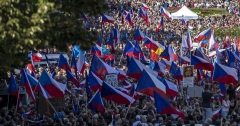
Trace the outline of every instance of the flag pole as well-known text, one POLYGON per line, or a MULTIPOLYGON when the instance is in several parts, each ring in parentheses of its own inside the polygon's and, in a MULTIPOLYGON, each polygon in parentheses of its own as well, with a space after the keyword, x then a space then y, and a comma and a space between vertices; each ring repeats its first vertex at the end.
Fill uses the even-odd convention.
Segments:
POLYGON ((123 53, 120 58, 120 60, 118 64, 119 65, 120 65, 123 57, 123 53))
POLYGON ((7 110, 8 112, 9 100, 9 95, 8 93, 8 99, 7 106, 7 110))
POLYGON ((18 113, 17 112, 17 110, 19 103, 18 105, 19 99, 19 89, 18 92, 17 101, 16 108, 14 114, 18 113))
MULTIPOLYGON (((131 102, 128 107, 128 109, 126 113, 125 118, 126 120, 127 115, 132 104, 131 102)), ((135 94, 131 97, 134 98, 136 92, 133 93, 135 94)), ((133 86, 132 88, 134 88, 133 86)))

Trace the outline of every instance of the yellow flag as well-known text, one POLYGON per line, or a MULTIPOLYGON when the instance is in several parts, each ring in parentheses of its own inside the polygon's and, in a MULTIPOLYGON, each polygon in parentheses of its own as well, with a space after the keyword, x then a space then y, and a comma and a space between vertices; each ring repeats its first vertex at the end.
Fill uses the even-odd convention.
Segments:
POLYGON ((158 49, 154 52, 158 55, 160 55, 163 51, 164 50, 160 47, 158 47, 158 49))

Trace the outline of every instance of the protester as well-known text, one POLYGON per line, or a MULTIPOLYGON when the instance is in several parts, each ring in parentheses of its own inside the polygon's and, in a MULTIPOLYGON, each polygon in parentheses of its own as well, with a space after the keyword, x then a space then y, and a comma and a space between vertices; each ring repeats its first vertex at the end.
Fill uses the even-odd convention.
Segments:
MULTIPOLYGON (((240 124, 240 103, 235 90, 238 85, 234 85, 226 83, 224 84, 226 96, 222 96, 223 92, 218 83, 212 81, 212 77, 211 72, 206 70, 206 72, 201 74, 202 79, 198 80, 199 72, 190 73, 190 68, 187 73, 187 77, 194 76, 194 85, 204 87, 204 91, 200 97, 189 97, 189 93, 187 87, 182 87, 179 80, 171 73, 165 63, 165 74, 162 78, 171 82, 176 86, 178 91, 176 97, 168 96, 166 98, 176 109, 175 113, 162 114, 158 112, 153 97, 137 92, 133 95, 135 102, 129 105, 124 105, 118 104, 106 99, 102 98, 103 105, 106 112, 102 113, 89 107, 89 103, 92 97, 98 91, 91 91, 91 86, 89 93, 86 84, 86 78, 90 68, 93 55, 87 51, 84 55, 86 57, 85 61, 90 65, 85 67, 86 74, 77 73, 80 84, 79 89, 73 82, 68 79, 66 70, 59 67, 54 66, 55 76, 49 67, 37 67, 35 75, 36 79, 40 78, 44 69, 53 77, 53 79, 60 83, 66 84, 67 89, 65 92, 63 101, 58 105, 53 104, 53 107, 57 113, 51 117, 40 115, 36 112, 37 103, 32 102, 19 108, 14 104, 10 104, 5 107, 1 108, 0 125, 45 125, 102 126, 112 125, 123 126, 159 126, 164 125, 168 126, 177 125, 184 125, 188 124, 192 126, 196 124, 211 125, 235 125, 240 124), (213 114, 220 109, 222 110, 218 116, 213 114), (31 112, 28 116, 24 116, 25 112, 31 112), (179 112, 183 113, 184 119, 181 118, 179 112)), ((111 53, 115 60, 112 62, 111 58, 102 58, 102 60, 114 67, 121 69, 125 74, 129 68, 128 64, 127 57, 122 55, 125 46, 128 40, 134 44, 134 35, 137 28, 139 28, 143 31, 144 35, 154 40, 158 43, 167 48, 171 45, 175 51, 177 55, 182 55, 181 49, 182 43, 182 36, 185 36, 188 30, 196 31, 198 33, 191 33, 193 41, 195 35, 203 30, 211 27, 228 29, 240 26, 239 4, 237 0, 227 1, 221 1, 217 0, 213 1, 183 1, 171 0, 167 1, 141 0, 120 0, 116 1, 110 0, 106 0, 110 10, 105 14, 112 17, 116 20, 114 24, 106 23, 101 26, 101 17, 88 17, 89 30, 93 29, 97 30, 102 37, 102 43, 111 53), (188 20, 184 26, 181 20, 174 20, 163 18, 164 24, 162 28, 156 33, 156 29, 162 16, 159 12, 161 6, 169 9, 169 11, 179 9, 184 5, 191 8, 203 8, 203 10, 208 10, 205 8, 223 8, 229 11, 230 15, 213 15, 205 16, 198 14, 200 19, 194 20, 188 20), (120 36, 118 44, 113 48, 108 44, 109 38, 109 33, 118 28, 120 36), (138 15, 141 3, 145 3, 148 8, 149 24, 138 15), (129 11, 133 9, 132 19, 133 17, 133 28, 129 25, 126 19, 122 25, 123 10, 129 11)), ((145 66, 151 66, 151 51, 143 45, 144 41, 139 41, 139 45, 146 59, 141 61, 145 66)), ((237 46, 238 38, 227 36, 221 36, 215 39, 219 44, 220 49, 223 49, 228 39, 237 46)), ((34 51, 43 54, 58 54, 56 47, 47 49, 34 51)), ((124 90, 125 94, 130 95, 130 89, 127 88, 121 80, 119 83, 124 90)), ((126 80, 133 85, 137 84, 138 80, 127 76, 126 80)), ((202 52, 208 56, 209 52, 208 46, 201 45, 202 52)), ((68 48, 72 53, 76 49, 71 43, 68 43, 68 48)), ((18 84, 21 80, 19 75, 15 75, 15 79, 18 84)), ((69 72, 75 75, 74 68, 69 72)), ((207 58, 211 60, 217 57, 217 56, 207 58)), ((71 63, 71 52, 68 55, 71 63)), ((10 79, 6 82, 10 84, 10 79)), ((50 97, 48 101, 52 102, 50 97)))

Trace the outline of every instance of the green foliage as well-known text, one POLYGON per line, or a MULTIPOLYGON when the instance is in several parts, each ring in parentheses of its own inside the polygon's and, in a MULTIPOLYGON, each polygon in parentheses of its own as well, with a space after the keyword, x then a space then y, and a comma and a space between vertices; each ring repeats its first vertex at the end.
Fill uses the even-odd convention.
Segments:
POLYGON ((55 46, 62 51, 67 51, 66 43, 70 43, 80 45, 82 49, 89 49, 92 43, 96 41, 98 37, 96 31, 90 31, 85 29, 82 20, 79 20, 82 13, 86 13, 89 17, 102 15, 106 10, 107 12, 108 7, 103 0, 1 0, 0 3, 0 67, 0 72, 4 72, 16 67, 22 67, 26 64, 29 59, 27 59, 27 53, 28 53, 35 48, 39 49, 48 48, 55 46))

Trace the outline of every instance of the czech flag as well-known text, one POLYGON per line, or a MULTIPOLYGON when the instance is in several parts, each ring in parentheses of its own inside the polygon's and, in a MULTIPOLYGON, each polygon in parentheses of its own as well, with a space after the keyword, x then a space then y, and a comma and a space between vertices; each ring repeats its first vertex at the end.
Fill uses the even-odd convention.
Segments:
POLYGON ((160 55, 160 57, 167 59, 169 61, 178 60, 178 58, 172 46, 167 46, 169 47, 165 49, 160 55))
POLYGON ((59 55, 58 66, 59 68, 71 71, 71 70, 68 63, 66 58, 61 54, 59 55))
POLYGON ((128 11, 124 10, 122 14, 125 16, 129 13, 128 11))
POLYGON ((139 17, 143 18, 145 21, 147 17, 147 12, 141 8, 140 7, 139 14, 138 12, 139 17))
POLYGON ((66 85, 64 84, 62 84, 53 79, 46 71, 47 70, 43 70, 41 75, 39 81, 47 92, 48 92, 50 96, 56 97, 58 98, 62 98, 64 97, 64 93, 66 88, 66 85))
POLYGON ((163 67, 163 64, 160 62, 155 62, 155 64, 153 70, 159 73, 157 74, 160 76, 164 76, 166 73, 163 67))
POLYGON ((30 64, 27 64, 27 73, 32 74, 30 75, 34 74, 35 76, 36 72, 35 69, 32 63, 28 63, 30 64))
POLYGON ((168 60, 161 59, 160 61, 164 66, 163 65, 164 69, 166 69, 170 70, 171 64, 172 64, 171 61, 166 61, 168 60))
POLYGON ((22 114, 22 118, 26 118, 34 112, 30 111, 22 114))
POLYGON ((227 91, 224 84, 220 82, 218 82, 220 89, 222 94, 225 95, 227 91))
POLYGON ((185 64, 190 64, 190 59, 186 57, 182 56, 178 56, 179 62, 180 65, 185 64))
POLYGON ((184 19, 182 17, 182 25, 185 26, 186 26, 186 23, 184 19))
POLYGON ((202 41, 201 41, 199 45, 200 45, 200 46, 205 48, 207 46, 208 42, 208 40, 204 40, 202 41))
POLYGON ((151 96, 154 96, 154 91, 158 92, 158 93, 164 97, 166 97, 166 86, 154 76, 150 73, 144 70, 143 71, 139 81, 138 82, 137 86, 135 91, 151 96))
POLYGON ((102 18, 102 23, 100 24, 104 25, 105 21, 106 22, 114 24, 114 18, 106 15, 103 15, 102 18))
POLYGON ((99 78, 92 72, 90 70, 89 77, 89 81, 90 89, 94 91, 95 91, 99 90, 101 93, 102 89, 102 85, 103 81, 99 78))
POLYGON ((102 87, 102 92, 101 94, 102 98, 106 98, 104 99, 112 101, 118 104, 124 104, 128 105, 134 102, 135 100, 135 99, 124 93, 118 90, 109 84, 108 84, 105 82, 103 82, 102 87))
POLYGON ((95 55, 93 55, 91 64, 90 71, 91 71, 97 76, 101 79, 103 80, 104 79, 106 74, 110 74, 112 73, 119 74, 119 72, 115 69, 110 66, 104 62, 98 57, 95 55))
POLYGON ((196 49, 194 55, 199 57, 209 62, 211 62, 207 56, 202 52, 198 49, 196 49))
POLYGON ((77 65, 77 68, 80 73, 83 74, 85 69, 87 66, 85 63, 85 58, 82 52, 80 51, 79 57, 76 65, 77 65))
POLYGON ((139 41, 143 41, 145 37, 144 36, 143 32, 138 28, 135 33, 134 36, 134 40, 139 41))
POLYGON ((168 19, 171 18, 171 15, 165 8, 161 7, 160 10, 161 15, 162 15, 166 18, 168 19))
POLYGON ((43 88, 41 84, 39 84, 39 86, 41 90, 43 96, 47 99, 52 98, 47 91, 43 88))
POLYGON ((191 61, 190 65, 193 65, 195 69, 207 70, 212 71, 213 71, 214 67, 213 67, 212 63, 211 63, 206 60, 202 58, 191 54, 191 61))
POLYGON ((216 40, 215 39, 214 35, 212 33, 209 41, 209 50, 217 50, 215 49, 219 48, 219 46, 216 40))
POLYGON ((149 9, 149 7, 144 3, 142 3, 141 6, 142 9, 146 11, 150 10, 149 9))
POLYGON ((79 82, 75 77, 74 79, 74 77, 70 71, 66 70, 67 77, 67 81, 71 81, 75 86, 79 88, 80 87, 79 82))
POLYGON ((166 93, 168 96, 172 96, 173 97, 177 96, 178 92, 178 89, 176 85, 169 81, 165 79, 164 78, 162 82, 166 87, 166 93))
POLYGON ((160 30, 161 28, 162 30, 163 24, 164 23, 163 16, 159 21, 158 26, 157 24, 156 32, 159 32, 160 30))
POLYGON ((33 57, 31 57, 33 62, 41 62, 42 60, 42 54, 38 53, 36 53, 31 56, 33 57))
POLYGON ((41 89, 40 89, 38 80, 30 75, 31 74, 26 74, 29 82, 33 91, 36 92, 41 92, 41 89))
POLYGON ((87 15, 83 13, 82 15, 81 13, 81 18, 86 21, 88 21, 87 15))
POLYGON ((124 80, 122 85, 124 86, 122 87, 130 91, 132 87, 132 84, 126 80, 124 80))
POLYGON ((91 54, 93 54, 94 56, 94 54, 98 56, 101 56, 102 49, 103 48, 97 45, 95 47, 94 45, 91 49, 91 54))
POLYGON ((231 84, 231 83, 235 85, 236 85, 238 80, 237 71, 235 68, 233 68, 226 66, 216 63, 215 63, 214 67, 213 76, 212 80, 215 81, 220 82, 226 84, 231 84))
MULTIPOLYGON (((134 46, 131 42, 127 40, 123 51, 123 55, 127 55, 125 54, 130 52, 128 51, 131 49, 133 53, 134 46)), ((132 55, 133 55, 133 54, 132 53, 132 55)))
POLYGON ((134 78, 138 80, 139 80, 143 71, 144 70, 148 71, 150 73, 154 76, 157 77, 158 73, 157 75, 157 72, 154 71, 149 68, 148 68, 139 61, 132 57, 130 60, 129 64, 128 65, 128 70, 126 74, 127 74, 127 76, 134 78))
POLYGON ((133 20, 130 14, 129 12, 125 18, 129 23, 130 26, 133 27, 133 20))
POLYGON ((222 110, 222 108, 219 108, 219 109, 213 112, 213 117, 211 118, 215 118, 221 116, 222 110))
POLYGON ((183 113, 178 111, 172 104, 163 97, 156 92, 154 92, 154 96, 155 106, 158 114, 174 114, 179 115, 184 121, 185 119, 185 117, 183 113))
POLYGON ((30 84, 26 75, 25 71, 23 70, 22 70, 20 82, 20 85, 25 87, 27 93, 34 102, 36 102, 35 96, 33 92, 30 84))
POLYGON ((212 32, 212 29, 210 28, 206 30, 205 30, 197 35, 197 36, 194 37, 194 41, 199 42, 205 40, 209 40, 211 36, 212 32))
POLYGON ((102 115, 104 114, 105 110, 105 108, 100 94, 98 90, 93 96, 88 103, 89 108, 90 108, 94 111, 98 110, 102 115))
POLYGON ((113 31, 113 38, 115 41, 114 47, 115 45, 116 44, 120 44, 120 32, 118 28, 115 28, 113 31))
POLYGON ((15 79, 12 73, 11 72, 10 79, 10 83, 8 93, 17 97, 18 98, 19 98, 19 94, 18 87, 16 83, 15 79))
POLYGON ((236 61, 240 61, 240 58, 234 53, 228 50, 227 49, 228 55, 228 59, 227 66, 234 68, 236 68, 235 63, 236 65, 236 61))

